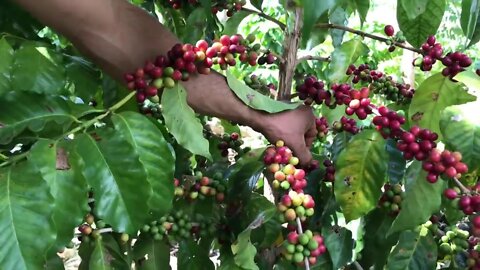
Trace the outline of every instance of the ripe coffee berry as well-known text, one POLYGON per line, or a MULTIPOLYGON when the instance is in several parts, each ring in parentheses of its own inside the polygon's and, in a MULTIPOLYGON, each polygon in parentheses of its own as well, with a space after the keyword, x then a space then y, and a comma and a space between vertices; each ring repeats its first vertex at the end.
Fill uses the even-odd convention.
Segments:
POLYGON ((325 102, 326 105, 330 104, 331 97, 331 93, 324 89, 324 82, 317 80, 317 78, 313 76, 309 76, 304 79, 303 83, 299 83, 296 88, 298 95, 301 100, 304 100, 306 105, 310 105, 314 102, 319 105, 325 102))
POLYGON ((335 168, 332 160, 326 159, 325 161, 324 159, 323 165, 325 166, 325 170, 324 181, 329 182, 334 182, 335 180, 335 168))
POLYGON ((391 25, 387 25, 384 27, 384 31, 386 35, 390 37, 393 36, 395 31, 394 30, 393 26, 391 25))
POLYGON ((316 128, 318 133, 317 136, 320 140, 324 140, 326 137, 327 136, 329 127, 327 119, 324 117, 320 117, 322 118, 318 118, 315 120, 316 128))

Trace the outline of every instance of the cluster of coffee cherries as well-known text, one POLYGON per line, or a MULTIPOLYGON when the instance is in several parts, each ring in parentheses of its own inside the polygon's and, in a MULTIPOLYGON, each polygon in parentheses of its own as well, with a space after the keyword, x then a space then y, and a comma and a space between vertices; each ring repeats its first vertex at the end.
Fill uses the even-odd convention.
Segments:
POLYGON ((324 101, 329 106, 331 99, 331 94, 328 90, 324 89, 325 85, 323 81, 319 81, 315 76, 308 76, 301 82, 297 83, 296 90, 298 94, 299 99, 304 101, 305 104, 308 105, 312 104, 314 102, 320 106, 324 101))
POLYGON ((227 157, 229 153, 229 148, 237 153, 241 153, 244 151, 240 148, 243 143, 243 142, 240 138, 239 134, 235 132, 234 132, 230 134, 225 133, 221 138, 221 140, 217 146, 220 151, 221 149, 221 154, 223 157, 227 157))
POLYGON ((175 190, 174 194, 178 197, 185 197, 193 201, 197 199, 203 200, 208 197, 214 197, 216 201, 220 203, 224 201, 225 197, 225 193, 226 188, 222 181, 222 174, 218 172, 214 174, 212 178, 205 176, 199 171, 197 171, 194 176, 194 181, 192 182, 184 181, 183 186, 179 179, 175 178, 174 181, 175 190))
POLYGON ((332 160, 328 159, 326 159, 325 161, 324 159, 323 165, 325 166, 325 170, 324 181, 329 182, 334 182, 335 180, 335 168, 332 160))
POLYGON ((196 214, 194 218, 195 222, 192 223, 191 233, 196 239, 204 237, 206 237, 209 235, 214 235, 217 231, 217 226, 215 221, 207 218, 200 214, 196 214))
POLYGON ((377 129, 382 135, 385 138, 393 138, 395 139, 400 137, 402 133, 401 125, 403 125, 406 121, 404 116, 383 106, 378 108, 378 115, 375 116, 372 121, 374 125, 376 125, 377 129))
POLYGON ((256 44, 250 47, 250 44, 254 42, 254 35, 250 35, 246 38, 240 35, 224 35, 210 45, 206 40, 199 40, 195 45, 189 44, 175 44, 166 56, 162 55, 157 57, 154 62, 148 60, 142 68, 138 68, 135 72, 125 74, 124 78, 130 90, 136 90, 136 96, 138 103, 143 103, 147 98, 156 103, 159 101, 158 94, 163 88, 173 88, 178 80, 187 81, 191 74, 199 73, 202 74, 210 74, 210 69, 214 64, 218 64, 220 68, 224 70, 231 66, 236 65, 237 59, 243 63, 247 63, 253 66, 257 64, 258 52, 260 49, 260 44, 256 44))
POLYGON ((353 134, 357 134, 360 130, 358 126, 357 128, 357 124, 355 120, 351 118, 348 118, 344 116, 342 116, 340 120, 341 121, 336 121, 333 123, 333 127, 335 132, 340 132, 344 131, 353 134))
POLYGON ((311 230, 307 230, 300 234, 294 231, 293 231, 288 234, 283 246, 282 254, 286 259, 295 263, 301 266, 305 265, 304 264, 305 258, 308 258, 308 262, 312 265, 317 264, 317 258, 326 252, 326 248, 322 236, 318 234, 314 234, 311 230))
POLYGON ((382 72, 374 70, 371 70, 368 64, 362 64, 357 67, 352 64, 348 68, 346 74, 353 76, 352 83, 355 84, 360 82, 364 82, 369 83, 368 88, 372 91, 377 94, 383 94, 389 100, 402 103, 406 103, 410 101, 413 96, 414 91, 409 84, 405 84, 397 82, 395 82, 391 76, 387 76, 382 72))
POLYGON ((318 131, 317 136, 320 140, 324 140, 327 136, 329 128, 329 126, 328 122, 326 118, 322 116, 323 117, 317 118, 316 117, 315 122, 317 133, 318 131))
MULTIPOLYGON (((480 184, 476 184, 475 186, 471 188, 472 193, 465 194, 461 194, 461 191, 457 187, 451 188, 444 190, 444 195, 447 199, 452 200, 453 205, 457 207, 461 210, 467 215, 471 215, 474 213, 480 213, 480 194, 477 193, 480 191, 480 184)), ((480 226, 474 226, 480 229, 480 226)), ((480 225, 480 223, 475 223, 480 225)), ((477 220, 480 221, 480 218, 477 220)))
POLYGON ((181 210, 176 211, 176 212, 162 217, 158 220, 156 220, 144 225, 141 230, 144 233, 150 233, 154 240, 161 240, 168 235, 168 239, 173 242, 177 242, 181 240, 190 238, 191 235, 192 223, 190 220, 189 215, 185 213, 181 210))
POLYGON ((405 195, 401 185, 399 184, 389 185, 391 184, 385 184, 384 187, 384 192, 381 197, 379 201, 379 206, 380 206, 389 212, 390 215, 395 216, 400 212, 402 200, 404 199, 405 195))
POLYGON ((350 92, 351 99, 345 111, 347 115, 351 115, 356 114, 359 119, 363 120, 367 118, 368 114, 372 114, 372 109, 370 106, 371 103, 369 98, 369 89, 365 87, 363 87, 358 91, 354 90, 350 92))
POLYGON ((412 126, 409 131, 403 131, 401 135, 400 139, 397 144, 397 147, 403 154, 404 159, 409 160, 414 159, 421 161, 428 159, 430 151, 438 145, 434 142, 438 139, 438 134, 432 132, 428 129, 422 129, 417 126, 412 126))
POLYGON ((297 193, 296 191, 290 190, 289 192, 281 197, 280 201, 277 206, 282 213, 281 218, 283 221, 292 222, 298 217, 301 221, 305 221, 307 217, 313 216, 314 212, 315 203, 311 195, 302 193, 297 193))
POLYGON ((445 235, 441 236, 439 248, 440 256, 452 255, 452 254, 464 251, 470 247, 468 240, 470 235, 468 231, 459 228, 455 227, 450 230, 446 231, 445 235))
POLYGON ((295 167, 299 162, 298 158, 294 157, 291 150, 284 145, 283 141, 278 141, 275 147, 271 147, 267 148, 264 158, 264 163, 268 166, 268 170, 273 173, 274 179, 271 185, 276 189, 282 189, 287 190, 292 189, 300 193, 307 185, 307 180, 305 179, 306 173, 304 169, 299 169, 295 167))
POLYGON ((427 161, 424 161, 422 166, 424 170, 428 172, 427 181, 433 183, 437 181, 439 176, 443 174, 445 176, 449 178, 460 178, 462 174, 468 173, 468 168, 465 163, 461 162, 462 158, 461 153, 457 152, 451 152, 447 150, 441 151, 435 148, 430 151, 427 161))
POLYGON ((435 36, 429 36, 424 44, 422 44, 421 48, 423 55, 422 59, 414 59, 414 66, 419 66, 422 71, 430 71, 438 59, 446 67, 442 70, 442 74, 447 77, 453 78, 457 74, 463 71, 472 64, 472 60, 466 55, 462 53, 458 52, 451 52, 443 56, 443 49, 441 44, 436 42, 435 36))
POLYGON ((274 96, 277 88, 275 84, 270 82, 270 83, 266 80, 261 78, 256 75, 251 75, 249 78, 248 76, 244 78, 244 82, 250 87, 255 90, 265 95, 274 96))

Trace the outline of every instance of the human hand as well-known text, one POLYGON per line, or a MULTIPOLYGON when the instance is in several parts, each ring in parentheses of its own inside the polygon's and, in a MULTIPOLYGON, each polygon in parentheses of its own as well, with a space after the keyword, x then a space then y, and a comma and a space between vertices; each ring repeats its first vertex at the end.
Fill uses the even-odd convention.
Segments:
POLYGON ((317 135, 317 131, 315 125, 315 117, 310 107, 306 106, 302 106, 296 109, 273 114, 263 114, 256 120, 257 124, 255 129, 260 132, 272 143, 274 143, 279 140, 283 140, 288 147, 292 150, 294 155, 299 158, 301 165, 309 165, 312 159, 312 156, 309 149, 317 135))

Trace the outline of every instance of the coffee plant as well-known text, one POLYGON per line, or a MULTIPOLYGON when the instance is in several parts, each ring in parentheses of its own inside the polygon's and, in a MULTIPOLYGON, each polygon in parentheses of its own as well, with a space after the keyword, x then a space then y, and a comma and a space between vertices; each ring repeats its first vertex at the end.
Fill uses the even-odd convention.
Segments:
MULTIPOLYGON (((115 81, 76 50, 75 45, 9 1, 0 0, 0 228, 0 269, 65 269, 59 254, 67 250, 78 250, 80 269, 172 269, 240 269, 480 269, 480 130, 477 99, 480 89, 480 63, 478 42, 480 38, 480 2, 464 0, 449 4, 444 0, 395 1, 397 23, 377 24, 379 1, 371 0, 335 1, 189 0, 149 0, 131 1, 173 31, 182 41, 134 70, 125 70, 123 81, 115 81), (222 74, 235 96, 251 109, 275 114, 305 106, 314 111, 317 135, 311 145, 312 161, 300 160, 283 139, 252 143, 252 131, 237 123, 196 113, 189 105, 184 84, 194 76, 209 76, 213 72, 222 74), (441 23, 459 24, 453 37, 442 30, 441 23), (402 56, 410 64, 400 66, 402 56)), ((292 129, 292 123, 284 122, 284 130, 292 129)))

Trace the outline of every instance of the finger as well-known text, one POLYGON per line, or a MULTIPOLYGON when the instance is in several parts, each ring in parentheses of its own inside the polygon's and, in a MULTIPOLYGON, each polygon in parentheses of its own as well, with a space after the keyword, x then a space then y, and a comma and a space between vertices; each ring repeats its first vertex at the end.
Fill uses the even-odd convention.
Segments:
POLYGON ((312 156, 309 149, 306 145, 304 140, 303 139, 295 141, 296 142, 292 144, 290 144, 290 147, 293 152, 294 156, 298 157, 301 165, 309 165, 312 159, 312 156))
POLYGON ((305 137, 305 142, 307 147, 310 148, 312 146, 313 142, 315 139, 315 137, 305 137))

